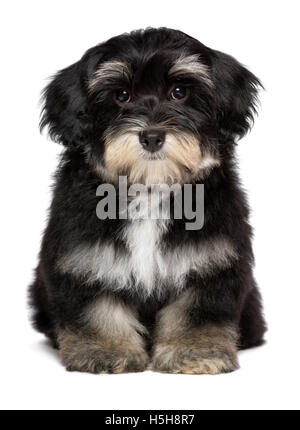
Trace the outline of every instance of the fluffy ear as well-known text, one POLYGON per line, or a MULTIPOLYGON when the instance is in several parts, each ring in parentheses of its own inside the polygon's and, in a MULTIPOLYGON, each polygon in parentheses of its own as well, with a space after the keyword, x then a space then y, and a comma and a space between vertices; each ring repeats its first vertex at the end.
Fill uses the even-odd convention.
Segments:
POLYGON ((81 62, 77 62, 69 67, 57 73, 49 84, 45 89, 43 93, 43 102, 44 100, 40 125, 41 130, 47 125, 50 136, 54 141, 59 142, 68 147, 78 147, 83 144, 86 131, 88 124, 88 119, 87 98, 85 92, 84 83, 81 74, 81 62))
POLYGON ((258 90, 263 87, 259 80, 250 72, 232 57, 214 50, 212 58, 212 68, 213 78, 215 83, 217 116, 218 127, 222 136, 228 139, 240 139, 248 131, 252 124, 258 100, 258 90))

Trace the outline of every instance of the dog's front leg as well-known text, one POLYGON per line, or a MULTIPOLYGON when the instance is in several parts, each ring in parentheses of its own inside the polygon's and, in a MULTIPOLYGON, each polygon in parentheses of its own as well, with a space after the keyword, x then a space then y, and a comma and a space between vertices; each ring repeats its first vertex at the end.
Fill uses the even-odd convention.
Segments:
POLYGON ((108 296, 103 296, 90 306, 86 307, 81 317, 81 329, 69 327, 59 331, 58 337, 58 341, 60 356, 63 363, 69 371, 77 371, 95 373, 111 373, 136 372, 145 370, 148 363, 148 356, 145 350, 143 338, 144 328, 137 319, 134 310, 118 299, 108 296))
MULTIPOLYGON (((166 306, 158 313, 156 325, 156 331, 153 346, 151 368, 156 371, 172 373, 201 374, 216 374, 224 372, 230 372, 238 368, 237 351, 238 332, 234 323, 217 321, 219 322, 210 321, 204 314, 202 316, 207 319, 201 321, 201 304, 196 290, 191 289, 184 292, 181 297, 166 306)), ((203 312, 207 311, 203 308, 203 312)))

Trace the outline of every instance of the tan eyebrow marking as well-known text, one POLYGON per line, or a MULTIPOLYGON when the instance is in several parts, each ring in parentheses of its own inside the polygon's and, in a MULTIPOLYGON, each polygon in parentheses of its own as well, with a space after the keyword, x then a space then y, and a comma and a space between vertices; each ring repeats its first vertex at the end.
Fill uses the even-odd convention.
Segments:
POLYGON ((93 77, 89 83, 88 86, 91 91, 100 83, 117 79, 129 79, 131 76, 131 69, 128 63, 115 60, 116 61, 107 61, 101 64, 95 72, 93 77))
POLYGON ((213 86, 213 82, 211 78, 209 67, 201 62, 200 55, 196 54, 188 56, 182 56, 177 59, 169 71, 169 76, 174 77, 179 76, 183 76, 189 74, 194 75, 203 81, 209 86, 213 86))

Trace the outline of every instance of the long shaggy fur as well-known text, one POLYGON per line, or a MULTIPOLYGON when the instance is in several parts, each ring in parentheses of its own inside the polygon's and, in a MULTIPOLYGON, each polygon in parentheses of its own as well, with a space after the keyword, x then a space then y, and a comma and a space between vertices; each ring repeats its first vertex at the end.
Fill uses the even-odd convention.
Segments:
POLYGON ((79 61, 56 74, 45 90, 41 128, 48 127, 51 138, 65 146, 56 174, 54 193, 49 220, 43 239, 35 280, 30 287, 30 299, 34 311, 33 320, 36 328, 47 335, 59 349, 62 361, 69 370, 95 372, 120 372, 144 370, 148 366, 157 371, 192 373, 215 373, 232 371, 238 367, 237 350, 261 344, 265 330, 260 297, 252 272, 253 260, 248 206, 237 175, 235 156, 235 144, 250 129, 256 109, 259 80, 232 57, 209 48, 193 38, 179 31, 162 28, 134 32, 113 38, 88 50, 79 61), (196 184, 203 183, 205 192, 205 218, 202 230, 189 231, 185 229, 186 219, 153 220, 147 219, 98 219, 96 215, 97 198, 96 189, 102 183, 117 184, 120 175, 126 175, 130 184, 196 184), (150 128, 162 128, 166 137, 161 150, 150 154, 140 143, 140 133, 150 128), (172 98, 172 90, 179 85, 186 89, 186 99, 177 101, 172 98), (127 104, 116 100, 116 93, 125 88, 132 96, 127 104))

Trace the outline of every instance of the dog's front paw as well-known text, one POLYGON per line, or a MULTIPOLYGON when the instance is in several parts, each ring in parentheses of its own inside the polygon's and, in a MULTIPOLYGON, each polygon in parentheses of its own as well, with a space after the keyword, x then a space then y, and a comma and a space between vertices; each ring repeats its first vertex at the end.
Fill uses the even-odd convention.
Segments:
POLYGON ((138 353, 119 351, 113 349, 93 348, 86 347, 80 351, 62 356, 62 361, 68 371, 78 371, 98 374, 101 373, 117 373, 140 372, 145 370, 147 365, 147 357, 145 353, 138 353))
POLYGON ((206 349, 195 346, 168 344, 159 344, 155 346, 150 367, 150 369, 155 371, 169 373, 200 374, 215 374, 231 372, 239 368, 236 351, 222 351, 214 348, 206 349))
POLYGON ((74 335, 68 335, 60 344, 60 356, 63 363, 68 371, 75 371, 93 373, 97 374, 102 373, 117 373, 140 372, 145 370, 148 363, 148 356, 144 349, 140 346, 130 344, 123 341, 119 344, 92 339, 85 337, 78 337, 74 335))

